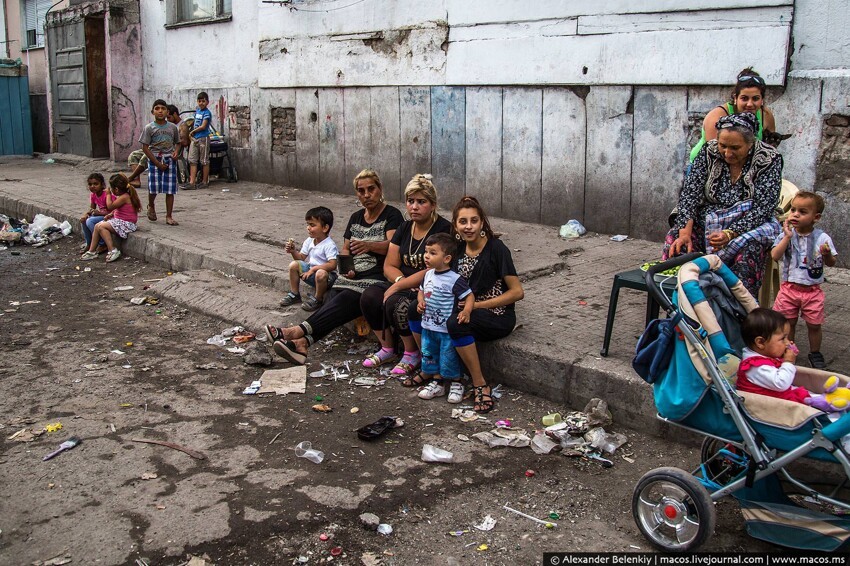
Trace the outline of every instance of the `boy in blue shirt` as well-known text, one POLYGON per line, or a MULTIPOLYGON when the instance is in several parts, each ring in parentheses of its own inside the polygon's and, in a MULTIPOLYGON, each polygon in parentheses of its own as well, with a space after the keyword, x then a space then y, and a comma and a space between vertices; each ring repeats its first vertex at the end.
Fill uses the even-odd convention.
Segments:
POLYGON ((203 169, 201 188, 207 188, 209 180, 210 162, 210 126, 212 119, 212 114, 208 108, 209 100, 207 93, 202 91, 197 96, 197 106, 194 116, 193 128, 190 132, 191 141, 189 148, 188 160, 190 165, 190 182, 192 188, 197 188, 195 183, 199 161, 203 169))
POLYGON ((420 376, 429 384, 417 394, 422 399, 432 399, 446 394, 445 382, 451 383, 448 398, 448 403, 461 403, 465 389, 460 382, 461 374, 460 360, 447 330, 446 321, 457 313, 458 324, 468 324, 475 300, 467 281, 450 267, 457 246, 451 236, 445 233, 430 235, 425 242, 424 262, 428 268, 418 294, 417 310, 422 313, 421 326, 421 345, 422 359, 420 376), (464 308, 459 313, 456 304, 465 298, 464 308))

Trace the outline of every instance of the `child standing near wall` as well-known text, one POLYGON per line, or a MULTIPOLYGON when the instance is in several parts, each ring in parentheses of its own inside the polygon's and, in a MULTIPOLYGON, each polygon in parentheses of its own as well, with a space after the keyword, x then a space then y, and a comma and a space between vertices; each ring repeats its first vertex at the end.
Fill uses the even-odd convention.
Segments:
POLYGON ((148 160, 148 204, 147 215, 149 220, 156 221, 155 200, 158 194, 166 194, 166 224, 174 226, 179 224, 173 219, 173 208, 174 200, 177 190, 177 158, 181 149, 178 130, 177 126, 166 119, 168 112, 167 104, 164 100, 158 99, 154 102, 152 109, 154 121, 146 125, 139 139, 148 160))
POLYGON ((783 226, 783 233, 776 240, 770 254, 775 261, 782 261, 781 286, 772 309, 782 314, 790 323, 789 339, 793 341, 798 315, 806 322, 809 339, 809 362, 813 368, 823 369, 827 366, 820 350, 822 339, 822 325, 825 319, 824 291, 820 288, 824 280, 823 266, 835 266, 837 253, 829 235, 814 226, 821 218, 825 205, 823 198, 813 192, 801 191, 792 200, 789 214, 783 226))
POLYGON ((206 188, 209 182, 210 126, 213 116, 208 108, 209 99, 207 93, 202 91, 197 96, 197 107, 194 116, 193 128, 190 132, 191 140, 188 160, 190 164, 190 184, 194 186, 197 174, 198 162, 202 165, 203 174, 201 187, 206 188))

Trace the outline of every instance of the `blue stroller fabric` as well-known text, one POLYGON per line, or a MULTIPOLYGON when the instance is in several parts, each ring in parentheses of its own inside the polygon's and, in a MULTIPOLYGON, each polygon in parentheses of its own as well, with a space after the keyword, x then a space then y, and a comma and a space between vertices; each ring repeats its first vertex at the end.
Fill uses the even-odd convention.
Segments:
POLYGON ((648 383, 653 384, 662 375, 669 365, 673 354, 676 336, 676 326, 682 319, 682 315, 678 312, 673 318, 665 319, 656 319, 651 321, 641 336, 636 347, 636 352, 632 362, 632 366, 636 373, 648 383))

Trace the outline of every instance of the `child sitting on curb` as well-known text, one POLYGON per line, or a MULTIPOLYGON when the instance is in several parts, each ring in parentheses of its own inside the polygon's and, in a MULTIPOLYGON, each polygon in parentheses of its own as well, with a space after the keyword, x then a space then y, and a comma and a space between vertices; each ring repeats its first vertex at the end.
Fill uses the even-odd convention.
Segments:
MULTIPOLYGON (((88 250, 91 244, 92 236, 95 226, 103 220, 108 213, 106 201, 108 192, 106 189, 105 182, 103 175, 99 173, 91 173, 87 179, 87 184, 90 195, 90 208, 80 219, 85 242, 81 248, 82 253, 88 250)), ((98 254, 107 251, 104 242, 100 241, 96 251, 98 254)))
POLYGON ((306 227, 309 238, 305 240, 299 252, 295 251, 295 244, 291 238, 283 250, 291 255, 294 261, 289 264, 290 292, 281 300, 281 306, 288 306, 302 301, 298 285, 302 279, 307 285, 315 288, 315 294, 302 302, 302 309, 309 312, 318 309, 323 303, 326 292, 332 287, 337 277, 336 271, 338 252, 337 246, 329 234, 333 224, 333 212, 324 206, 309 209, 305 215, 306 227))

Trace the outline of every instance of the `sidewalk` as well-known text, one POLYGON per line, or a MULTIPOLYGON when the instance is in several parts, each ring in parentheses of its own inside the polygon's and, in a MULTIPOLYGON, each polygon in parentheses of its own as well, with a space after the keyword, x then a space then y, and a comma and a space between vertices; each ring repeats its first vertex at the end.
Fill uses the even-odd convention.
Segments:
MULTIPOLYGON (((613 275, 660 256, 660 244, 639 240, 612 243, 608 236, 591 234, 568 242, 558 239, 557 228, 492 218, 493 227, 511 249, 525 289, 525 299, 517 305, 519 327, 508 339, 481 346, 481 358, 487 376, 496 381, 550 400, 554 410, 566 406, 580 409, 592 396, 606 399, 619 422, 659 433, 664 429, 656 420, 650 387, 634 375, 629 364, 636 341, 643 328, 646 294, 622 289, 608 358, 599 357, 613 275)), ((306 315, 300 308, 281 309, 276 305, 288 286, 282 245, 290 236, 301 242, 304 236, 304 212, 312 206, 323 205, 335 211, 335 224, 331 233, 339 245, 347 218, 357 207, 355 196, 313 192, 244 181, 234 184, 214 181, 207 190, 182 191, 177 195, 174 215, 180 226, 166 226, 163 197, 157 199, 159 222, 150 222, 142 215, 138 229, 124 245, 125 253, 179 272, 155 286, 157 292, 189 307, 255 329, 267 322, 292 324, 306 315)), ((0 213, 31 220, 37 212, 73 222, 78 237, 78 219, 87 207, 86 178, 91 171, 116 169, 110 161, 74 159, 80 165, 46 164, 40 159, 0 159, 0 213)), ((826 289, 828 316, 824 329, 824 354, 831 369, 850 374, 850 272, 828 268, 826 289)), ((808 352, 804 327, 799 327, 798 338, 803 353, 808 352)))

